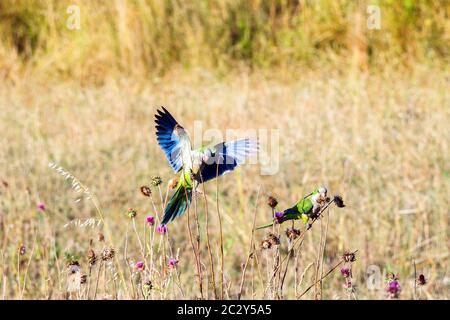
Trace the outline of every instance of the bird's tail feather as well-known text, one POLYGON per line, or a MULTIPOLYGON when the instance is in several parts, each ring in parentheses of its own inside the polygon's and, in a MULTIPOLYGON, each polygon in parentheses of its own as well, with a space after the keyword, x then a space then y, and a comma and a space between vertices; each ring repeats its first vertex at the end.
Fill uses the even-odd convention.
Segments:
POLYGON ((186 188, 181 185, 179 185, 172 196, 167 205, 164 211, 164 215, 163 219, 162 224, 166 224, 178 217, 182 215, 190 204, 192 197, 192 188, 186 188))

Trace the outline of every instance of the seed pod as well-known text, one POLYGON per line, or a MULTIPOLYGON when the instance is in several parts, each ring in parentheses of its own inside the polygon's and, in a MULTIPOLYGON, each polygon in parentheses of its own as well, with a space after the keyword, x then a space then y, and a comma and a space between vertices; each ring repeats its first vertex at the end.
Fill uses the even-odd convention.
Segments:
POLYGON ((93 264, 94 266, 97 260, 97 257, 95 253, 92 249, 89 249, 87 253, 87 257, 89 265, 93 266, 93 264))
POLYGON ((143 195, 147 197, 150 197, 152 193, 150 188, 147 186, 141 186, 140 190, 143 195))
POLYGON ((291 241, 297 239, 300 235, 301 234, 300 230, 293 228, 291 229, 287 229, 286 231, 286 235, 291 241))
POLYGON ((115 250, 111 247, 107 247, 103 249, 102 254, 102 260, 104 261, 108 261, 114 258, 115 254, 115 250))
POLYGON ((130 208, 127 210, 127 214, 130 219, 131 217, 131 219, 136 217, 137 213, 137 211, 132 208, 130 208))
POLYGON ((344 201, 343 200, 341 196, 339 195, 335 195, 334 197, 334 201, 337 207, 341 208, 345 207, 344 201))
POLYGON ((267 204, 273 209, 277 206, 278 202, 277 199, 271 196, 269 196, 267 200, 267 204))
POLYGON ((157 186, 158 186, 162 183, 162 179, 158 176, 154 176, 156 177, 153 177, 151 181, 152 185, 156 187, 157 186))

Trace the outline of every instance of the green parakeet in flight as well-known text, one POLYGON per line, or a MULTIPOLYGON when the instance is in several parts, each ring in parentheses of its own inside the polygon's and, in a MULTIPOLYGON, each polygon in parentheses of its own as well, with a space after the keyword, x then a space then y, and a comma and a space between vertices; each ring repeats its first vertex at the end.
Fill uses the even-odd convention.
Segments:
POLYGON ((324 187, 320 187, 299 201, 292 207, 287 209, 282 212, 276 212, 275 214, 274 221, 269 224, 259 227, 256 230, 265 228, 273 226, 275 224, 280 224, 286 221, 291 220, 297 220, 301 219, 305 224, 308 223, 309 219, 316 216, 319 213, 322 206, 326 202, 327 196, 327 189, 324 187))
POLYGON ((182 215, 190 204, 192 199, 192 193, 199 183, 203 183, 233 170, 239 165, 244 163, 246 158, 255 154, 258 150, 258 142, 250 139, 244 139, 224 142, 208 147, 202 147, 192 151, 191 142, 189 136, 185 129, 184 129, 163 106, 155 115, 157 141, 163 150, 174 172, 181 172, 180 177, 174 193, 168 203, 165 209, 162 224, 166 224, 173 220, 177 217, 182 215))

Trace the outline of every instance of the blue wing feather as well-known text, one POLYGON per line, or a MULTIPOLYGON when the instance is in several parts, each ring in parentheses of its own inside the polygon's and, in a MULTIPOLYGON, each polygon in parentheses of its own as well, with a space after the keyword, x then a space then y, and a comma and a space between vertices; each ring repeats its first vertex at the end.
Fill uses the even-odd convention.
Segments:
POLYGON ((157 139, 158 143, 161 147, 173 170, 177 172, 181 170, 182 166, 180 147, 180 142, 178 137, 174 133, 174 128, 178 123, 168 111, 162 106, 162 110, 157 110, 157 113, 155 114, 156 132, 157 139))
POLYGON ((258 144, 256 141, 248 139, 244 139, 240 140, 235 140, 218 144, 209 150, 212 153, 210 158, 207 163, 204 163, 200 173, 200 179, 205 182, 235 169, 239 165, 245 162, 246 158, 254 154, 258 151, 258 144))

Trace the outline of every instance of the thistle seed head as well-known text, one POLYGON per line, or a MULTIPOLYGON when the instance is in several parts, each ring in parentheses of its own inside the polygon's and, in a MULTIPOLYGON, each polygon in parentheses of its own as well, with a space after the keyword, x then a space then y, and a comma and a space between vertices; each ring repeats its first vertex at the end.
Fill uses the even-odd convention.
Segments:
POLYGON ((347 253, 346 251, 342 257, 345 262, 352 262, 356 261, 356 257, 355 253, 349 252, 347 250, 347 253))
POLYGON ((110 247, 107 247, 103 249, 101 259, 104 261, 108 261, 114 258, 115 254, 115 252, 114 248, 110 247))
POLYGON ((286 234, 287 238, 291 240, 292 241, 298 238, 300 235, 301 234, 300 230, 293 228, 292 229, 288 229, 286 230, 286 234))
POLYGON ((127 213, 128 217, 132 219, 136 217, 137 213, 137 211, 132 208, 129 208, 127 211, 127 213))
POLYGON ((279 236, 276 235, 272 233, 269 233, 267 237, 267 239, 271 244, 275 246, 280 244, 280 240, 279 236))
POLYGON ((267 202, 268 206, 272 208, 273 209, 277 206, 278 202, 277 199, 272 196, 269 196, 267 200, 267 202))
POLYGON ((22 256, 26 254, 26 249, 25 245, 22 244, 20 245, 18 250, 19 254, 20 255, 22 256))
POLYGON ((97 261, 97 257, 93 249, 89 249, 86 256, 87 256, 88 262, 90 266, 96 265, 95 264, 97 261))
POLYGON ((140 190, 143 195, 147 197, 150 197, 152 193, 150 188, 147 186, 141 186, 140 190))
POLYGON ((143 289, 147 292, 153 289, 153 286, 152 281, 148 280, 144 282, 143 285, 143 289))
POLYGON ((417 279, 417 285, 422 286, 424 286, 427 282, 427 281, 424 275, 422 274, 421 273, 417 279))
POLYGON ((345 205, 343 199, 340 195, 335 195, 334 197, 334 201, 337 207, 341 208, 345 207, 345 205))
POLYGON ((156 176, 152 178, 151 183, 152 185, 156 187, 160 185, 162 183, 162 179, 158 176, 156 176))
POLYGON ((265 239, 261 242, 260 247, 262 249, 270 249, 272 246, 271 242, 269 240, 265 239))

